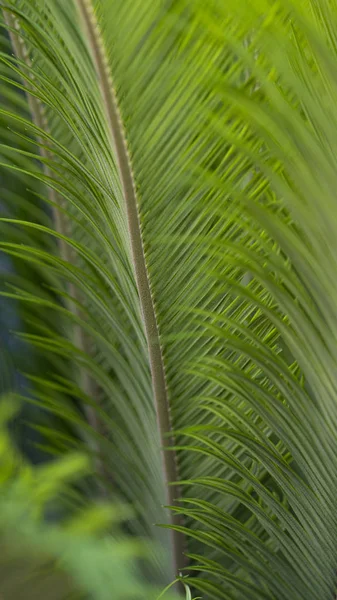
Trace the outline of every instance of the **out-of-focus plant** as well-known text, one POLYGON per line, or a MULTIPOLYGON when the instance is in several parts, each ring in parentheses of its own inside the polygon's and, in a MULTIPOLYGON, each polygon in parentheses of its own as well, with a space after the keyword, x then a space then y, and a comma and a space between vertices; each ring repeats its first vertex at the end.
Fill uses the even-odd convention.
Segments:
MULTIPOLYGON (((8 420, 14 416, 13 398, 1 399, 0 412, 0 535, 1 545, 0 568, 0 597, 4 600, 38 600, 44 598, 55 600, 94 598, 100 600, 156 599, 160 592, 142 580, 137 562, 147 556, 139 542, 121 535, 120 524, 127 514, 126 508, 100 504, 84 505, 75 514, 53 524, 45 518, 50 509, 75 493, 71 486, 77 479, 88 474, 90 465, 84 455, 70 455, 43 466, 31 467, 20 455, 13 445, 8 432, 8 420)), ((167 594, 168 600, 177 596, 167 594)))

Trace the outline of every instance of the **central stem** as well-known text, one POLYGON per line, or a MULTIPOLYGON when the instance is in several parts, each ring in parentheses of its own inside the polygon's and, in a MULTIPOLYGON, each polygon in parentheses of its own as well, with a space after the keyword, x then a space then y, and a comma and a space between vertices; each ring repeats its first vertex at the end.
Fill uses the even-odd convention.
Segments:
MULTIPOLYGON (((104 104, 106 116, 115 153, 124 196, 131 246, 133 264, 143 317, 148 348, 154 398, 161 445, 174 446, 173 438, 168 397, 163 359, 158 328, 145 259, 138 208, 138 204, 132 167, 121 117, 118 106, 107 57, 97 22, 90 0, 77 0, 78 9, 84 23, 90 48, 94 61, 104 104)), ((166 451, 162 449, 162 454, 167 504, 174 505, 176 493, 170 483, 178 480, 176 453, 172 450, 166 451)), ((184 562, 183 554, 184 546, 183 535, 172 529, 172 536, 174 568, 177 575, 184 562)), ((170 512, 171 525, 181 525, 180 516, 170 512)))

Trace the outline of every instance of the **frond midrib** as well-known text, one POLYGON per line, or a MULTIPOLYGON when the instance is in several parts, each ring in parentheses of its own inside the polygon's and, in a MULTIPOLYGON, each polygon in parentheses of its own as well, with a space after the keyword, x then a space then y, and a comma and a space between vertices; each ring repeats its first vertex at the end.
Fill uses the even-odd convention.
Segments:
MULTIPOLYGON (((87 0, 77 0, 77 6, 85 28, 89 46, 95 65, 111 139, 114 149, 122 187, 130 239, 132 259, 143 319, 148 348, 153 390, 156 414, 161 446, 172 447, 174 443, 172 432, 169 401, 165 375, 164 363, 157 321, 143 245, 136 187, 124 129, 107 57, 91 1, 87 0)), ((176 454, 174 450, 162 450, 164 478, 167 505, 173 506, 177 495, 176 489, 169 484, 178 481, 178 476, 176 454)), ((176 575, 183 566, 184 540, 182 534, 172 529, 173 562, 176 575)), ((181 525, 181 516, 170 513, 171 525, 181 525)))
MULTIPOLYGON (((75 262, 74 250, 68 245, 66 239, 69 234, 69 224, 63 209, 62 199, 53 187, 48 186, 48 197, 51 203, 52 219, 56 232, 60 234, 58 241, 59 254, 62 260, 71 264, 75 262)), ((8 32, 12 48, 16 57, 31 70, 32 66, 27 49, 23 40, 20 36, 20 26, 19 22, 10 9, 3 8, 3 16, 8 32)), ((22 77, 32 121, 35 126, 49 137, 49 126, 44 107, 41 102, 34 94, 30 94, 30 86, 23 73, 22 77)), ((77 318, 80 318, 80 298, 75 285, 69 282, 66 302, 67 310, 77 318)), ((98 388, 85 369, 80 369, 79 385, 86 395, 97 400, 98 388)), ((71 333, 72 340, 75 346, 85 353, 91 354, 89 340, 81 327, 75 324, 71 333)), ((49 139, 45 142, 37 135, 37 141, 39 145, 39 151, 41 158, 46 160, 42 165, 45 176, 50 179, 54 176, 46 161, 50 158, 51 153, 49 149, 49 139)), ((94 431, 99 431, 100 427, 96 412, 92 407, 86 405, 84 408, 87 421, 94 431)), ((90 440, 93 452, 99 455, 96 443, 90 440)), ((98 457, 97 464, 98 473, 102 471, 101 462, 98 457)), ((105 497, 105 490, 100 483, 100 493, 105 497)))

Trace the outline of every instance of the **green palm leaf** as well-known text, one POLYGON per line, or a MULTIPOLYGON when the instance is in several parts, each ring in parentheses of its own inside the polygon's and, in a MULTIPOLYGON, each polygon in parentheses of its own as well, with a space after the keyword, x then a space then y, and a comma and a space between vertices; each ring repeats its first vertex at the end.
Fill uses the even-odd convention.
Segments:
POLYGON ((0 111, 2 130, 11 125, 1 149, 3 170, 32 189, 29 193, 18 187, 18 214, 1 218, 1 250, 18 263, 16 280, 3 292, 20 303, 26 329, 21 334, 48 366, 31 375, 35 390, 34 402, 56 416, 40 428, 53 450, 87 444, 94 456, 100 493, 132 502, 137 517, 127 523, 129 533, 162 545, 149 576, 164 586, 187 566, 191 583, 205 598, 289 600, 328 600, 335 595, 337 558, 335 549, 336 393, 336 186, 335 41, 336 8, 333 2, 298 0, 279 4, 267 1, 218 2, 90 0, 21 1, 7 4, 3 10, 16 56, 3 51, 1 73, 7 103, 0 111), (51 207, 49 220, 36 209, 38 197, 51 207), (22 90, 32 99, 25 104, 22 90))

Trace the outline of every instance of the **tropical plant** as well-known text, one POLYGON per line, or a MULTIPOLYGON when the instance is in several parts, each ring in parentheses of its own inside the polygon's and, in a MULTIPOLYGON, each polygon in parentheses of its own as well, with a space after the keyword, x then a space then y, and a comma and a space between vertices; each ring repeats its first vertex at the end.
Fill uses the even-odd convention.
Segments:
POLYGON ((30 401, 36 408, 34 423, 45 451, 67 455, 75 449, 88 452, 94 459, 94 477, 81 479, 68 512, 89 498, 130 503, 136 516, 125 523, 124 533, 147 544, 153 561, 142 572, 150 581, 163 587, 183 572, 202 598, 246 600, 333 600, 336 593, 337 473, 337 347, 336 343, 337 253, 336 189, 337 7, 334 0, 207 0, 15 0, 2 4, 4 32, 1 39, 1 169, 3 185, 0 250, 10 258, 13 272, 3 286, 2 296, 18 304, 22 326, 19 336, 31 350, 30 360, 21 368, 30 384, 30 401))
MULTIPOLYGON (((59 506, 61 496, 70 498, 73 494, 70 482, 88 472, 89 462, 84 455, 69 455, 46 466, 34 467, 23 461, 12 443, 4 426, 16 409, 12 398, 2 398, 0 414, 0 535, 2 552, 0 558, 0 598, 30 599, 49 598, 55 600, 94 598, 98 600, 108 600, 112 597, 127 600, 131 598, 154 600, 159 597, 154 587, 142 580, 136 560, 147 558, 140 543, 122 535, 119 526, 121 519, 127 516, 126 508, 107 505, 80 507, 71 519, 64 519, 52 524, 44 519, 44 515, 59 506), (108 536, 103 534, 109 522, 113 526, 108 536)), ((192 597, 186 584, 186 600, 192 597)), ((172 600, 175 596, 166 594, 165 599, 172 600)))

